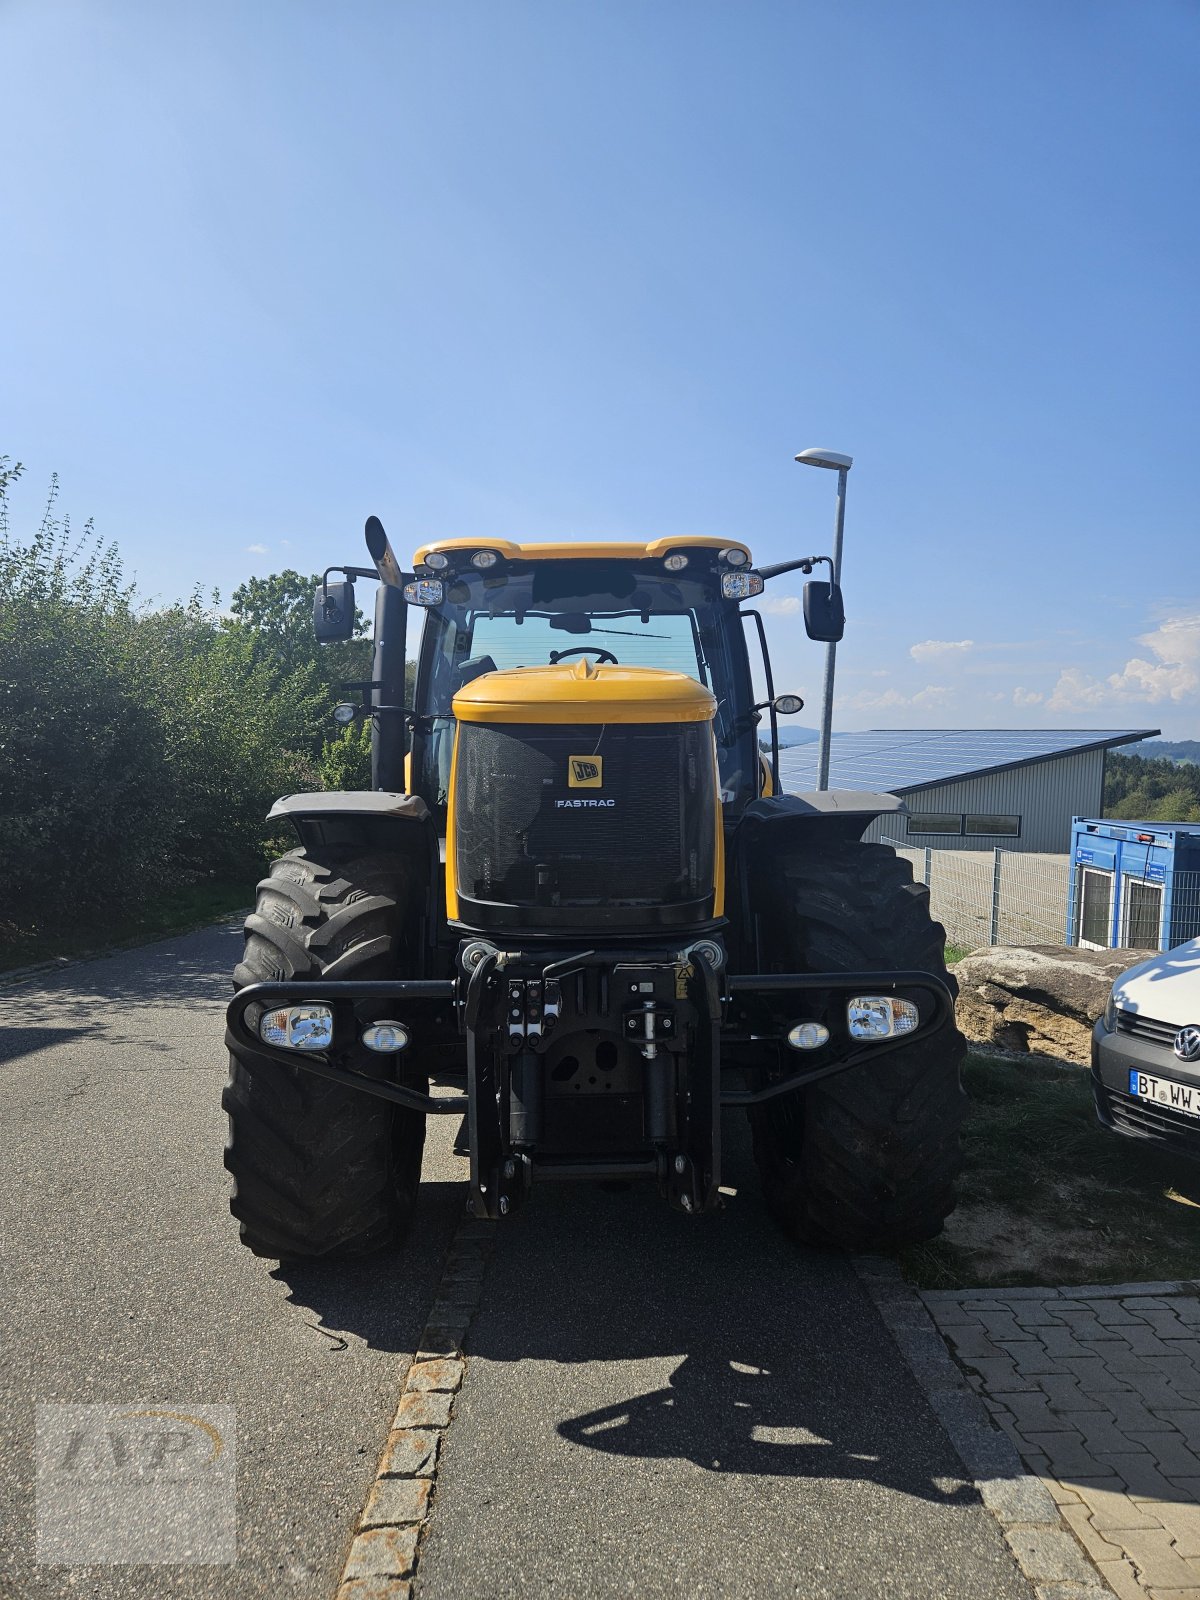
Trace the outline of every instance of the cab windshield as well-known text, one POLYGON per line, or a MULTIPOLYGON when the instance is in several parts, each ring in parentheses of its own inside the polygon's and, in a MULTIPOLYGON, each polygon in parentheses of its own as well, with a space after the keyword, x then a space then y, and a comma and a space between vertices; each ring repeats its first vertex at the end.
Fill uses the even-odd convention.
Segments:
POLYGON ((584 560, 522 564, 498 574, 483 572, 460 573, 447 581, 444 602, 427 613, 418 677, 413 752, 415 788, 437 809, 446 807, 454 733, 452 698, 465 684, 490 671, 581 660, 664 669, 689 676, 710 690, 719 704, 714 723, 725 804, 743 803, 757 792, 757 749, 754 719, 749 715, 750 678, 737 606, 717 598, 710 584, 663 573, 660 566, 584 560))

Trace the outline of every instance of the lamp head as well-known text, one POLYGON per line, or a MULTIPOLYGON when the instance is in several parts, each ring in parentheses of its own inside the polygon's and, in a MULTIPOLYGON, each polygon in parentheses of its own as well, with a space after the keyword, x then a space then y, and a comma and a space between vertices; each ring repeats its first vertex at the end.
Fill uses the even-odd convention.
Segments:
POLYGON ((809 448, 797 453, 794 458, 798 463, 835 470, 848 470, 852 465, 853 457, 820 448, 809 448))

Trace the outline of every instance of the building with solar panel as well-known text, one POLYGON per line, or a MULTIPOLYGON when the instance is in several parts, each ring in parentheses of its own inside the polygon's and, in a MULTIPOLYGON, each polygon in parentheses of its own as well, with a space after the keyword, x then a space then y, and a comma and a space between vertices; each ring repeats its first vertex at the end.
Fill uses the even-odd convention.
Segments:
MULTIPOLYGON (((1102 814, 1105 757, 1107 750, 1155 736, 1160 730, 924 730, 882 730, 834 735, 831 743, 829 788, 893 793, 906 800, 908 816, 886 817, 872 825, 863 838, 947 850, 1003 850, 1067 855, 1071 849, 1072 819, 1102 814)), ((780 779, 784 793, 816 788, 817 743, 780 750, 780 779)))

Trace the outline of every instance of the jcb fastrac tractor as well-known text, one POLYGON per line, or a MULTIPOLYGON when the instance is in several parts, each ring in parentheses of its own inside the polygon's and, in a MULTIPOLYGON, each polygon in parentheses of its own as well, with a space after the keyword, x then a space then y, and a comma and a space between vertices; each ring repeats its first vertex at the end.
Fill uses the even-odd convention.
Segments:
MULTIPOLYGON (((802 703, 774 692, 761 617, 746 606, 773 577, 829 559, 812 557, 756 569, 744 544, 710 538, 542 546, 454 538, 424 545, 405 573, 375 517, 366 534, 373 568, 331 567, 316 594, 316 630, 325 641, 352 637, 355 577, 378 578, 373 675, 335 715, 372 721, 372 789, 290 795, 271 810, 300 836, 260 885, 228 1015, 231 1206, 247 1246, 265 1257, 339 1256, 397 1242, 415 1205, 428 1114, 461 1117, 456 1149, 470 1158, 470 1203, 477 1217, 506 1217, 546 1180, 648 1179, 673 1207, 695 1216, 719 1204, 722 1109, 745 1106, 769 1208, 799 1240, 856 1249, 931 1238, 952 1206, 964 1098, 943 935, 904 859, 860 837, 878 815, 903 809, 895 796, 841 791, 780 794, 777 717, 802 703), (424 613, 414 692, 404 688, 408 619, 424 613), (769 698, 755 703, 752 655, 769 698), (762 713, 771 755, 759 754, 762 713)), ((803 612, 811 638, 840 638, 842 601, 835 583, 808 582, 803 612)))

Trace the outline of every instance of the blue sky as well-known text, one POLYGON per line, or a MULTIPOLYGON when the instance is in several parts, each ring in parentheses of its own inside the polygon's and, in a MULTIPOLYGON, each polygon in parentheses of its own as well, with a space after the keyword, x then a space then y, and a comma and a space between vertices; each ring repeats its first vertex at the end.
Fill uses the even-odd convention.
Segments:
MULTIPOLYGON (((1160 726, 1170 738, 1200 738, 1200 425, 1197 298, 1200 12, 1191 0, 953 1, 520 0, 172 5, 0 0, 5 243, 0 258, 0 451, 26 462, 15 521, 32 521, 49 472, 61 474, 64 506, 117 540, 146 592, 167 598, 274 570, 362 559, 361 521, 376 511, 401 550, 432 534, 590 538, 698 532, 744 536, 763 560, 829 547, 835 479, 791 463, 808 444, 853 453, 846 528, 847 637, 839 655, 836 726, 1160 726)), ((780 683, 819 700, 821 650, 805 642, 787 579, 770 593, 780 683)))

